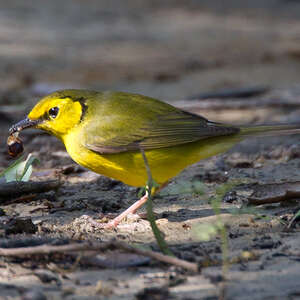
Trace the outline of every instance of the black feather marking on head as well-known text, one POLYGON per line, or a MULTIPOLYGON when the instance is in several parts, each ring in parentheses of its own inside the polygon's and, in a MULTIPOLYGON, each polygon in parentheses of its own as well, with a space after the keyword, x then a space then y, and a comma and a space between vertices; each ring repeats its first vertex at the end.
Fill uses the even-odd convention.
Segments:
POLYGON ((82 108, 82 114, 81 112, 80 122, 82 122, 83 121, 86 114, 87 110, 88 107, 86 103, 86 99, 83 97, 79 97, 81 98, 71 99, 74 101, 78 101, 80 104, 82 108))

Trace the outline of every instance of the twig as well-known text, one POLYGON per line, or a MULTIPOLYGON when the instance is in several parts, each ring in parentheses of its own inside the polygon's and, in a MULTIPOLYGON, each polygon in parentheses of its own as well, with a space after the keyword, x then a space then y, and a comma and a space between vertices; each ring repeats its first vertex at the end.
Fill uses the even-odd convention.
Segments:
POLYGON ((143 158, 147 173, 148 179, 147 187, 146 188, 146 192, 148 196, 148 199, 146 204, 147 206, 147 214, 148 222, 149 220, 154 235, 158 245, 160 249, 163 253, 167 255, 174 256, 172 252, 169 250, 168 246, 155 222, 155 217, 153 212, 153 208, 151 194, 153 186, 153 180, 149 164, 147 158, 143 149, 140 149, 143 158))
POLYGON ((288 256, 300 257, 300 252, 289 251, 285 251, 284 254, 286 254, 288 256))
POLYGON ((152 258, 159 261, 186 269, 193 272, 198 272, 198 264, 192 263, 170 256, 159 253, 149 250, 144 250, 130 246, 125 243, 117 241, 110 241, 112 242, 96 243, 78 243, 63 245, 49 245, 49 244, 37 246, 30 247, 10 248, 0 248, 0 256, 4 256, 8 257, 15 256, 21 257, 25 256, 41 254, 62 253, 84 251, 102 251, 115 248, 119 249, 140 255, 152 258))
POLYGON ((26 203, 31 202, 35 197, 36 199, 37 194, 28 194, 30 195, 26 195, 18 197, 17 198, 5 201, 4 200, 5 204, 8 204, 9 201, 9 204, 18 203, 26 203))
POLYGON ((43 181, 39 182, 29 181, 28 182, 16 181, 5 183, 1 183, 0 186, 0 197, 8 198, 18 197, 24 195, 22 194, 37 193, 41 193, 57 189, 61 184, 61 182, 57 180, 51 180, 47 181, 43 181))
POLYGON ((190 111, 198 111, 207 109, 211 110, 224 109, 249 109, 253 108, 257 109, 268 108, 268 107, 277 108, 287 107, 292 108, 299 108, 300 103, 298 96, 291 97, 287 97, 283 95, 278 95, 274 94, 267 97, 262 97, 252 98, 251 101, 246 101, 242 98, 230 99, 230 98, 225 101, 221 98, 222 99, 215 98, 207 99, 184 99, 175 101, 173 100, 166 101, 169 103, 177 107, 190 111))
POLYGON ((300 197, 300 184, 299 180, 294 182, 275 183, 267 184, 253 184, 248 186, 253 190, 252 194, 248 198, 248 204, 254 205, 258 205, 281 202, 300 197))
MULTIPOLYGON (((0 256, 22 256, 39 254, 43 254, 60 253, 78 251, 91 250, 95 250, 95 244, 81 243, 73 243, 75 244, 57 245, 51 245, 47 244, 36 246, 29 247, 7 248, 0 248, 0 256)), ((105 250, 109 247, 107 243, 97 245, 97 250, 105 250)))
POLYGON ((223 99, 242 98, 247 98, 257 96, 265 93, 269 91, 269 88, 265 86, 254 86, 250 87, 232 88, 211 92, 201 93, 197 95, 192 96, 190 100, 197 99, 214 99, 219 98, 223 99))
POLYGON ((191 263, 187 261, 179 259, 173 256, 166 255, 156 252, 149 250, 144 250, 137 248, 131 246, 121 242, 114 242, 117 247, 132 253, 138 254, 144 256, 150 257, 156 260, 183 268, 189 270, 193 272, 197 272, 199 271, 198 266, 196 263, 191 263))

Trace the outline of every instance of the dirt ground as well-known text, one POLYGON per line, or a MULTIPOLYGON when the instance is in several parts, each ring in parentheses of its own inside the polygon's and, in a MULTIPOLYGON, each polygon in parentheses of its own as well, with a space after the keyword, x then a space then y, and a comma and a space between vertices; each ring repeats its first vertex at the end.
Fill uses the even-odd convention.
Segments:
MULTIPOLYGON (((42 2, 37 0, 24 2, 1 0, 0 6, 0 150, 0 171, 12 163, 7 153, 6 142, 8 128, 26 114, 39 97, 59 88, 90 88, 100 90, 118 90, 136 92, 165 100, 175 105, 213 120, 236 124, 283 123, 300 121, 300 1, 191 1, 114 1, 108 2, 71 0, 42 2), (240 92, 246 89, 253 93, 252 97, 244 97, 240 92)), ((298 221, 290 222, 299 209, 300 155, 299 135, 246 139, 225 154, 202 161, 190 167, 176 177, 154 202, 157 222, 173 252, 177 257, 202 265, 201 273, 196 275, 177 268, 144 258, 132 258, 115 252, 102 255, 108 268, 85 265, 53 256, 47 258, 25 259, 0 258, 0 299, 194 299, 221 299, 225 280, 222 276, 222 244, 219 235, 206 242, 201 239, 201 224, 216 224, 220 217, 226 226, 228 237, 230 266, 225 287, 225 299, 300 299, 300 234, 298 221), (222 198, 221 215, 216 216, 210 204, 220 186, 229 191, 222 198), (249 206, 255 192, 258 198, 282 200, 275 203, 249 206), (251 256, 249 260, 240 259, 246 252, 251 256), (257 191, 257 184, 263 185, 263 192, 257 191)), ((22 134, 26 153, 33 153, 41 162, 35 166, 32 180, 39 181, 60 178, 62 185, 56 190, 15 201, 0 198, 0 247, 45 240, 55 243, 68 240, 93 241, 106 241, 113 238, 157 250, 148 220, 126 220, 114 231, 94 229, 86 220, 85 214, 96 218, 101 214, 120 213, 138 198, 138 190, 76 166, 68 156, 60 142, 54 138, 37 131, 29 131, 22 134), (7 230, 8 220, 29 217, 35 225, 33 232, 7 230)))

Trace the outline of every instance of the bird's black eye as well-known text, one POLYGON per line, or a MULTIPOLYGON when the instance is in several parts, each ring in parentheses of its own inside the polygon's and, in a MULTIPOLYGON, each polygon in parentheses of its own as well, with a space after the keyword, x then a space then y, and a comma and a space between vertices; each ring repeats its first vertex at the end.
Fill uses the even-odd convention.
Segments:
POLYGON ((49 116, 52 118, 56 118, 57 114, 58 116, 59 108, 57 107, 51 107, 53 108, 49 109, 49 116))

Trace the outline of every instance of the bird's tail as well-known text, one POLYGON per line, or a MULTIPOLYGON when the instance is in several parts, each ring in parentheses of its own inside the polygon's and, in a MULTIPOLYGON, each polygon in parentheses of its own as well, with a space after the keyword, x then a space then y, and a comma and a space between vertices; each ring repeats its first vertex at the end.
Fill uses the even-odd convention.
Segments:
POLYGON ((264 125, 244 126, 246 127, 241 126, 240 129, 239 135, 242 137, 261 136, 285 135, 295 134, 299 134, 300 132, 300 123, 295 123, 297 124, 289 124, 269 125, 264 125))

